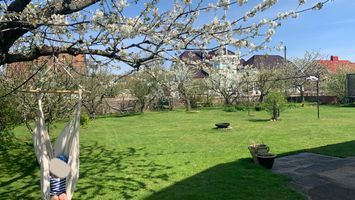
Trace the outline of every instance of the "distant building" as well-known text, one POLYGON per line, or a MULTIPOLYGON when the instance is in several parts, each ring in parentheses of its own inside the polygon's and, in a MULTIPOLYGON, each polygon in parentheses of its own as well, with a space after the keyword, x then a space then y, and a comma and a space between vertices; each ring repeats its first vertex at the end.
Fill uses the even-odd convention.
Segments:
POLYGON ((335 72, 340 69, 344 68, 348 68, 353 69, 355 70, 355 63, 352 62, 348 60, 340 60, 338 56, 334 56, 334 55, 330 57, 330 60, 318 60, 319 64, 325 68, 330 72, 335 72))
MULTIPOLYGON (((12 63, 7 65, 6 70, 7 76, 11 77, 15 77, 20 74, 27 74, 30 70, 28 69, 34 65, 40 66, 43 65, 52 66, 53 64, 55 65, 53 57, 47 56, 42 56, 35 60, 30 62, 22 62, 12 63)), ((84 74, 87 73, 86 59, 85 55, 81 54, 74 56, 67 54, 60 54, 56 56, 58 61, 63 63, 67 66, 68 70, 72 70, 78 73, 84 74)))
MULTIPOLYGON (((221 48, 219 49, 207 52, 197 51, 186 51, 182 53, 179 57, 179 58, 187 63, 200 62, 208 63, 212 67, 219 69, 221 69, 225 67, 231 63, 237 65, 243 66, 244 60, 240 58, 239 54, 237 54, 225 48, 221 48)), ((196 68, 195 74, 194 78, 205 78, 209 76, 208 72, 205 69, 201 68, 196 68)))
MULTIPOLYGON (((258 70, 263 69, 273 69, 278 68, 285 65, 285 60, 282 56, 276 55, 254 55, 242 64, 245 66, 251 66, 258 70)), ((287 62, 289 62, 288 60, 287 62)))

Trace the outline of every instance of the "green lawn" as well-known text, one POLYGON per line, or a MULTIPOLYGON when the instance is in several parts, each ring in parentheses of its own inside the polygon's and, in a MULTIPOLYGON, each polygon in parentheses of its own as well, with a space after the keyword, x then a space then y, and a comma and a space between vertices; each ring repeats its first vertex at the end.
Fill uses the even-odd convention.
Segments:
MULTIPOLYGON (((269 145, 274 153, 284 155, 301 151, 308 151, 337 156, 348 156, 355 155, 355 108, 347 108, 327 106, 321 106, 321 119, 317 120, 315 107, 310 106, 303 108, 297 108, 286 110, 281 116, 281 121, 277 122, 268 121, 269 116, 264 112, 251 112, 252 116, 248 116, 247 112, 225 112, 220 109, 214 109, 202 110, 196 113, 187 113, 182 110, 167 112, 153 112, 127 117, 119 117, 101 118, 91 122, 88 127, 81 130, 81 157, 80 176, 75 195, 75 199, 170 199, 194 199, 302 199, 302 196, 291 190, 287 187, 288 178, 280 175, 275 174, 252 163, 247 147, 251 140, 263 141, 269 145), (231 122, 232 130, 222 131, 213 129, 215 122, 231 122)), ((33 152, 30 136, 22 126, 15 130, 19 140, 9 151, 0 153, 0 199, 39 199, 39 171, 33 152)), ((52 132, 58 131, 64 124, 58 124, 58 128, 52 132)))

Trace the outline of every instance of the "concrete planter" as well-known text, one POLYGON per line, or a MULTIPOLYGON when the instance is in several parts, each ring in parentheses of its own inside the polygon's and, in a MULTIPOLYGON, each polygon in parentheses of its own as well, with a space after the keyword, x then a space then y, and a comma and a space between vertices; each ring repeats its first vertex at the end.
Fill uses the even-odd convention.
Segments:
POLYGON ((275 159, 277 155, 268 153, 269 154, 261 155, 257 155, 257 158, 260 165, 268 169, 272 169, 273 164, 275 159))
POLYGON ((269 150, 269 149, 268 145, 264 144, 255 144, 257 145, 252 145, 248 146, 248 148, 253 159, 254 163, 259 164, 259 162, 257 158, 257 155, 260 154, 268 154, 269 150))

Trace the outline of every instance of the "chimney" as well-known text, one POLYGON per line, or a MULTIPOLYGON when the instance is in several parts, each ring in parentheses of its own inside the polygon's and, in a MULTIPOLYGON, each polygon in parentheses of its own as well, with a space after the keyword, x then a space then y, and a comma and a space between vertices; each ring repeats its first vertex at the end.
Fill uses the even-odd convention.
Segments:
POLYGON ((332 61, 339 61, 339 57, 337 56, 331 56, 330 59, 332 61))

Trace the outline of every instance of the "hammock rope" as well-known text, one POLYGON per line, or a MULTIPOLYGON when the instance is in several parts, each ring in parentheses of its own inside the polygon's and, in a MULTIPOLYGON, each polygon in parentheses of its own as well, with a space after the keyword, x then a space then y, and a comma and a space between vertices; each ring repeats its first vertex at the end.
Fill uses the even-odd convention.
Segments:
POLYGON ((33 138, 33 142, 36 155, 39 164, 41 169, 41 187, 42 199, 46 200, 50 200, 50 176, 51 176, 49 168, 50 161, 58 156, 63 155, 68 158, 68 164, 70 168, 69 174, 66 178, 66 193, 68 200, 72 199, 73 194, 79 175, 79 140, 80 118, 80 113, 82 102, 82 91, 80 88, 78 94, 79 99, 75 109, 75 113, 73 117, 65 127, 60 134, 57 139, 53 148, 46 128, 44 114, 42 108, 42 101, 43 93, 39 92, 37 95, 38 111, 38 118, 36 121, 36 126, 34 130, 33 138))

